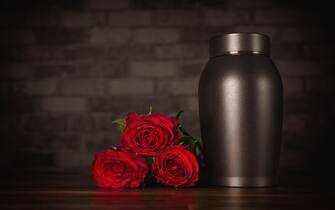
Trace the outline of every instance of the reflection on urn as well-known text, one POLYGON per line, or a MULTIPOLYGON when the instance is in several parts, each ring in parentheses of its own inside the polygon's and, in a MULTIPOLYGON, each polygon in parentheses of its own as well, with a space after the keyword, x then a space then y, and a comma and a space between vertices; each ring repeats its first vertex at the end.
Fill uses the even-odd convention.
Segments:
POLYGON ((270 48, 270 40, 266 35, 254 33, 231 33, 214 37, 210 41, 210 59, 202 73, 199 86, 199 107, 202 137, 204 144, 204 153, 208 181, 210 185, 239 187, 250 186, 258 187, 275 185, 277 181, 277 173, 281 140, 283 98, 281 76, 269 56, 270 48))

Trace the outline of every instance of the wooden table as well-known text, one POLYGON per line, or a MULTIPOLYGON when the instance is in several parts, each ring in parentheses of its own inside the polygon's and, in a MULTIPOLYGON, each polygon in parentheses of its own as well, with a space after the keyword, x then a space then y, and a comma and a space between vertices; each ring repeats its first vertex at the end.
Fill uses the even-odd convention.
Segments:
POLYGON ((96 188, 88 175, 68 174, 49 174, 47 175, 21 176, 20 178, 13 176, 9 180, 2 179, 0 195, 0 210, 13 209, 35 210, 44 209, 51 210, 55 209, 59 210, 76 209, 80 210, 93 209, 97 210, 104 209, 143 209, 147 210, 156 209, 207 209, 222 209, 243 210, 250 209, 254 210, 283 209, 335 209, 335 195, 332 191, 319 188, 313 188, 304 186, 296 187, 252 188, 231 188, 209 187, 199 187, 188 189, 177 189, 166 187, 151 187, 135 189, 121 189, 117 190, 96 188))

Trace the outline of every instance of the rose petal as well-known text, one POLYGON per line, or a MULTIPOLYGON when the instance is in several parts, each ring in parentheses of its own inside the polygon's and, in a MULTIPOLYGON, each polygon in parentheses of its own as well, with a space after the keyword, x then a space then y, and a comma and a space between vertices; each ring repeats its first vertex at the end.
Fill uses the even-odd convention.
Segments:
POLYGON ((93 177, 97 185, 101 187, 121 188, 122 187, 138 187, 144 180, 148 173, 149 167, 144 157, 137 156, 129 150, 122 147, 117 147, 116 150, 107 150, 103 153, 99 153, 95 155, 95 158, 92 164, 92 169, 93 177))

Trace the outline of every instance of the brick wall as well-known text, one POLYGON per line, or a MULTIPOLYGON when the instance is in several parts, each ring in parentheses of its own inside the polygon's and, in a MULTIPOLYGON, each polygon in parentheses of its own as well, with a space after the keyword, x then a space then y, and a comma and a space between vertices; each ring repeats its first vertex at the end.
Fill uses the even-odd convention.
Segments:
POLYGON ((257 0, 253 1, 209 1, 191 0, 175 1, 123 0, 59 1, 49 0, 47 1, 8 1, 0 7, 0 72, 1 118, 0 122, 1 140, 1 166, 9 168, 23 167, 29 169, 67 169, 84 168, 90 165, 94 153, 118 143, 118 130, 111 124, 111 120, 123 115, 128 111, 146 112, 151 103, 155 111, 171 114, 179 110, 185 110, 183 122, 190 131, 200 135, 199 127, 197 97, 197 86, 199 77, 205 63, 208 59, 208 41, 211 36, 222 33, 236 31, 242 32, 253 31, 268 34, 272 39, 272 56, 280 71, 284 82, 285 100, 285 108, 281 165, 281 173, 288 174, 321 172, 330 160, 334 137, 333 130, 335 85, 333 79, 332 50, 329 12, 321 8, 301 8, 298 1, 294 1, 289 4, 278 1, 257 0))

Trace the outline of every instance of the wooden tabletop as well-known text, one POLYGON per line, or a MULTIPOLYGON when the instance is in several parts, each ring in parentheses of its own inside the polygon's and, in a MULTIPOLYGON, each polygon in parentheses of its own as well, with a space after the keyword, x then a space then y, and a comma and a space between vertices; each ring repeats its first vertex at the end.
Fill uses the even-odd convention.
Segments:
POLYGON ((290 209, 294 210, 303 209, 335 209, 335 194, 330 190, 312 187, 302 186, 297 187, 281 186, 270 188, 242 188, 204 187, 197 187, 189 189, 177 189, 166 187, 150 187, 135 189, 121 189, 117 190, 109 189, 102 189, 95 187, 89 175, 78 174, 62 175, 47 174, 42 176, 38 175, 30 176, 12 177, 7 180, 2 179, 0 195, 0 210, 12 209, 33 210, 45 209, 50 210, 56 209, 59 210, 78 209, 82 210, 91 209, 97 210, 104 209, 143 209, 147 210, 156 209, 222 209, 243 210, 250 209, 254 210, 281 209, 290 209))

